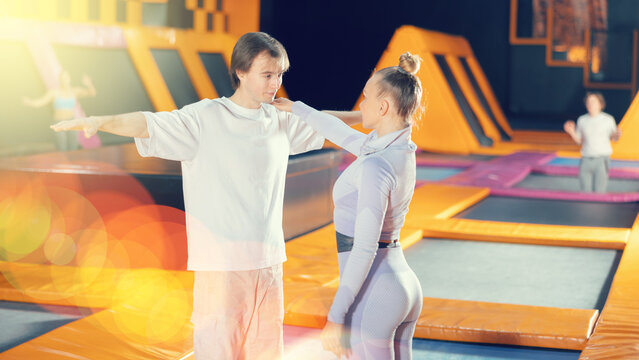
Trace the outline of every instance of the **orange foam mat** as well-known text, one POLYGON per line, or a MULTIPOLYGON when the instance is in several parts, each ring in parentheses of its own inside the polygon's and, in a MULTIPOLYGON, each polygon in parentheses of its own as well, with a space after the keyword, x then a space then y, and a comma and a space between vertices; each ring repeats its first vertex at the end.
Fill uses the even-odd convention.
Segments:
POLYGON ((619 124, 622 132, 622 136, 617 142, 613 143, 613 152, 612 157, 617 159, 632 160, 639 160, 639 151, 637 145, 639 138, 639 93, 637 93, 625 114, 624 115, 619 124))
POLYGON ((523 130, 514 130, 512 136, 512 141, 518 143, 549 144, 559 144, 570 145, 576 147, 577 146, 567 133, 558 131, 545 131, 523 130))
POLYGON ((495 141, 492 147, 482 147, 473 150, 472 154, 487 155, 507 155, 514 152, 523 151, 550 152, 558 152, 562 151, 567 152, 578 152, 579 148, 575 145, 563 144, 539 144, 523 143, 507 142, 495 141))
POLYGON ((636 221, 630 237, 621 259, 606 302, 592 336, 588 342, 579 359, 583 360, 616 359, 639 359, 639 228, 636 221))
POLYGON ((53 360, 81 359, 102 360, 122 359, 133 360, 140 359, 177 360, 192 352, 192 329, 188 318, 177 319, 175 315, 159 307, 154 308, 163 316, 157 316, 152 323, 145 323, 136 319, 145 316, 144 312, 139 313, 135 310, 123 307, 102 311, 89 317, 78 320, 53 330, 41 336, 10 349, 0 354, 0 358, 4 360, 42 359, 53 360))
POLYGON ((421 228, 422 221, 433 219, 447 219, 462 211, 489 196, 490 192, 489 188, 471 187, 463 187, 451 185, 437 184, 426 184, 415 190, 406 219, 406 226, 413 228, 421 228))
MULTIPOLYGON (((420 221, 425 237, 437 237, 471 240, 534 244, 539 245, 569 246, 623 250, 630 234, 630 229, 586 227, 555 225, 497 222, 466 219, 433 219, 420 221)), ((411 222, 410 226, 417 226, 416 223, 411 222)))
POLYGON ((128 301, 127 291, 134 288, 140 284, 153 284, 167 286, 174 288, 192 287, 193 279, 191 272, 154 269, 129 269, 97 268, 47 265, 7 262, 1 261, 0 266, 0 300, 93 308, 108 308, 128 301))
POLYGON ((587 227, 501 222, 451 218, 456 214, 475 204, 488 196, 491 191, 487 188, 471 187, 437 184, 427 184, 415 190, 406 221, 406 227, 422 229, 424 237, 440 237, 460 239, 548 245, 569 246, 615 249, 623 249, 630 234, 630 229, 587 227))
POLYGON ((190 351, 192 346, 190 317, 192 306, 192 291, 193 277, 191 272, 153 269, 104 269, 63 266, 0 262, 0 269, 3 276, 0 282, 0 299, 8 301, 19 301, 46 304, 71 305, 81 307, 86 317, 63 326, 2 353, 1 359, 111 359, 115 358, 130 359, 178 359, 182 353, 190 351))
POLYGON ((423 308, 416 328, 415 337, 443 340, 517 345, 578 350, 582 349, 591 333, 598 314, 598 310, 571 309, 471 301, 431 298, 424 298, 423 308))

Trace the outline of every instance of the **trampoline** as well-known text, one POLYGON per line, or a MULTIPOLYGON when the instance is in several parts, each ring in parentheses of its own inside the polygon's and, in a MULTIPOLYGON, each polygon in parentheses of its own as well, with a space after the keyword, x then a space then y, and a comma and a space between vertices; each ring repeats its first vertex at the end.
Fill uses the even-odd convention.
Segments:
POLYGON ((471 207, 457 214, 455 218, 518 223, 540 224, 616 228, 631 228, 639 209, 639 203, 635 202, 627 203, 612 203, 537 199, 490 196, 471 207))
POLYGON ((459 240, 425 238, 405 250, 405 255, 409 264, 418 276, 425 297, 491 302, 578 309, 602 309, 621 255, 618 250, 505 243, 459 240))
POLYGON ((432 167, 426 166, 418 166, 416 170, 416 179, 419 181, 438 181, 446 179, 461 172, 465 170, 461 168, 432 167))
MULTIPOLYGON (((513 187, 519 188, 562 191, 573 192, 580 192, 580 185, 578 177, 570 176, 561 176, 532 173, 513 187)), ((607 188, 607 192, 614 193, 624 193, 639 192, 639 180, 633 179, 629 179, 609 178, 607 188)))
MULTIPOLYGON (((571 158, 557 157, 546 164, 548 165, 571 166, 579 166, 580 158, 571 158)), ((639 162, 635 161, 619 160, 611 160, 611 167, 616 168, 639 168, 639 162)))
POLYGON ((498 156, 488 155, 473 154, 467 155, 460 155, 437 153, 421 151, 416 153, 416 157, 418 160, 425 161, 429 160, 436 161, 474 161, 478 162, 483 161, 488 161, 496 158, 498 156))
POLYGON ((74 307, 47 305, 4 301, 0 301, 0 317, 2 320, 2 325, 0 328, 0 353, 37 337, 54 329, 65 325, 71 322, 83 317, 82 310, 74 307))

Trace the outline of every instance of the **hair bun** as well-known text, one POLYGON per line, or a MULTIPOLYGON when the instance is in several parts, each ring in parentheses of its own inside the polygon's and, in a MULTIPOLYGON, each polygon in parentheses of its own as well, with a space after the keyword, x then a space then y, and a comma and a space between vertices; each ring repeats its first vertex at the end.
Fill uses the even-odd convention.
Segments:
POLYGON ((405 52, 400 56, 399 61, 399 67, 406 72, 410 74, 415 75, 419 70, 422 59, 418 55, 414 55, 409 52, 405 52))

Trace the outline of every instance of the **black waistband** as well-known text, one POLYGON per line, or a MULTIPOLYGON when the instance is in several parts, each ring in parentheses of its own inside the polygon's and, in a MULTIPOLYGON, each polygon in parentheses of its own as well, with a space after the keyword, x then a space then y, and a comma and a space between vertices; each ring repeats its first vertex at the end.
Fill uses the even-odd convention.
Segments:
MULTIPOLYGON (((338 232, 336 232, 336 236, 337 246, 338 253, 350 251, 352 250, 354 238, 345 235, 338 232)), ((400 245, 398 240, 393 240, 390 242, 378 242, 378 248, 392 248, 399 247, 400 245)))

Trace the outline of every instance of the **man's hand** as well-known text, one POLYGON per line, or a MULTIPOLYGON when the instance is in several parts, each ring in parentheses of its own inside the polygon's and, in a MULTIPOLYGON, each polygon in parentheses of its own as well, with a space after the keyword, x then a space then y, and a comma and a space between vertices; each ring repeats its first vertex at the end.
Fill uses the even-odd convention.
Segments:
POLYGON ((564 131, 569 134, 574 134, 576 127, 575 122, 571 120, 564 122, 564 131))
POLYGON ((86 138, 88 138, 96 134, 99 128, 99 124, 96 118, 88 117, 90 118, 84 118, 62 121, 50 126, 53 130, 57 132, 64 131, 70 131, 74 130, 79 131, 83 131, 86 138))

